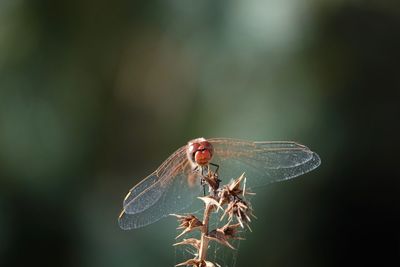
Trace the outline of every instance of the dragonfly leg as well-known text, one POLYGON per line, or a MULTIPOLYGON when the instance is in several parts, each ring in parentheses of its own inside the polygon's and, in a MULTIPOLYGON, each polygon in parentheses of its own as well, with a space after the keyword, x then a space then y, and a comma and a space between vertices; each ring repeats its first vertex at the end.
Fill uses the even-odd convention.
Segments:
POLYGON ((206 187, 207 183, 205 178, 204 171, 205 171, 203 167, 200 166, 196 166, 195 170, 199 171, 200 168, 200 177, 201 175, 200 183, 203 188, 203 196, 207 195, 206 194, 206 187))
POLYGON ((193 172, 198 172, 199 170, 199 166, 195 166, 193 170, 193 172))
POLYGON ((217 168, 215 169, 214 173, 218 174, 219 166, 218 164, 213 163, 209 162, 209 165, 211 165, 217 168))

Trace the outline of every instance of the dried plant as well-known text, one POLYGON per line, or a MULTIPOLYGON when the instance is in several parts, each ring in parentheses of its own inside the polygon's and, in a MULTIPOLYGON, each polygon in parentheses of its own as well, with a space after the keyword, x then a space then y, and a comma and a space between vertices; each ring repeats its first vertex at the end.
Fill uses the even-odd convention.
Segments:
POLYGON ((207 175, 203 177, 204 186, 208 186, 208 190, 209 194, 203 197, 198 198, 204 202, 203 218, 201 220, 192 214, 184 215, 171 214, 177 218, 179 224, 178 229, 183 231, 175 238, 179 238, 190 232, 197 231, 201 234, 199 239, 193 238, 184 239, 173 246, 177 246, 188 245, 193 247, 196 251, 194 258, 178 264, 175 266, 188 266, 205 267, 218 266, 217 264, 206 260, 210 241, 216 242, 229 248, 235 251, 235 247, 229 242, 232 240, 239 240, 244 239, 238 236, 242 229, 246 227, 251 230, 249 226, 252 217, 254 217, 250 203, 246 200, 245 196, 254 194, 245 191, 245 186, 246 178, 243 174, 226 185, 220 186, 220 181, 217 174, 209 170, 207 175), (210 218, 214 214, 219 217, 220 222, 225 218, 227 221, 225 225, 219 228, 209 230, 210 218))

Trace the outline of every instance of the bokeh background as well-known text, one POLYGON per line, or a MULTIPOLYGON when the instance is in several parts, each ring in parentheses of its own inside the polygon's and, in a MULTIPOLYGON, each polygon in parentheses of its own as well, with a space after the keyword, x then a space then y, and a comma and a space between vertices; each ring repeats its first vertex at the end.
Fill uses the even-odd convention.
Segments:
POLYGON ((139 230, 123 231, 118 228, 117 221, 123 198, 130 187, 152 171, 177 148, 196 137, 231 137, 256 140, 293 140, 307 145, 322 156, 322 165, 317 170, 298 179, 275 184, 258 191, 253 204, 258 218, 240 246, 236 266, 362 266, 397 266, 400 256, 399 162, 400 48, 400 10, 394 1, 319 1, 315 0, 221 1, 138 1, 126 0, 102 1, 0 0, 0 266, 174 266, 176 253, 171 245, 174 241, 176 222, 171 217, 139 230))

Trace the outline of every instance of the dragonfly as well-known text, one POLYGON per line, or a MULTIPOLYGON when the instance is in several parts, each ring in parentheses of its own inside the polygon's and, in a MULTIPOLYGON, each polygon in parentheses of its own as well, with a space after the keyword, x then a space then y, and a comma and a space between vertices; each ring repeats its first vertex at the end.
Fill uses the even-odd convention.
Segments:
POLYGON ((246 176, 246 188, 250 189, 264 186, 276 182, 291 179, 311 171, 318 167, 321 161, 318 155, 305 146, 292 141, 264 141, 260 142, 226 138, 195 138, 177 150, 169 157, 152 173, 130 189, 123 202, 123 209, 118 219, 119 225, 123 230, 136 229, 151 224, 169 215, 183 210, 191 205, 194 199, 202 194, 202 170, 211 166, 219 167, 218 174, 221 179, 232 179, 239 176, 244 172, 246 176))

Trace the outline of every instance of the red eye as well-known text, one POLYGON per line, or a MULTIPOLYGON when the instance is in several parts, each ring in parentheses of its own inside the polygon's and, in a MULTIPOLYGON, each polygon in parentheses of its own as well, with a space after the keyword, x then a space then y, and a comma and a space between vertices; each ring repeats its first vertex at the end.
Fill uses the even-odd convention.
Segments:
POLYGON ((199 143, 189 143, 188 145, 187 154, 194 163, 195 161, 195 154, 198 150, 200 145, 199 143))

